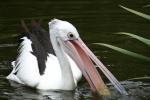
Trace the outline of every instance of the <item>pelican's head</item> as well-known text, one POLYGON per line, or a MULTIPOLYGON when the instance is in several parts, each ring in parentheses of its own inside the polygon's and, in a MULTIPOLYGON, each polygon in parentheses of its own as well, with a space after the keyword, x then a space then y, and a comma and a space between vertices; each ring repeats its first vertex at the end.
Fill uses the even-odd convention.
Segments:
POLYGON ((54 36, 52 37, 56 39, 57 44, 61 45, 61 46, 65 52, 66 53, 73 59, 79 68, 82 72, 83 75, 86 79, 91 87, 91 88, 93 91, 97 91, 104 95, 105 95, 109 93, 106 86, 102 80, 93 63, 94 62, 90 61, 96 57, 88 48, 83 42, 80 37, 78 32, 76 28, 70 23, 69 22, 56 19, 55 19, 50 22, 49 21, 50 36, 54 36))
POLYGON ((65 41, 66 40, 67 41, 68 40, 72 40, 80 38, 79 37, 78 31, 76 29, 72 24, 66 21, 58 20, 59 19, 55 19, 50 22, 49 23, 50 34, 52 34, 56 36, 54 37, 58 37, 65 41))

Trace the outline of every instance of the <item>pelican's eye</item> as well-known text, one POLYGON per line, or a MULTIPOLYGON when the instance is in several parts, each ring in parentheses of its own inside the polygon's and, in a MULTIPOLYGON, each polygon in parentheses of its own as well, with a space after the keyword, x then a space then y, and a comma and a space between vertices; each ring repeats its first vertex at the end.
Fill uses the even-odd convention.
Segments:
POLYGON ((69 39, 73 39, 74 37, 73 33, 69 32, 67 35, 69 39))

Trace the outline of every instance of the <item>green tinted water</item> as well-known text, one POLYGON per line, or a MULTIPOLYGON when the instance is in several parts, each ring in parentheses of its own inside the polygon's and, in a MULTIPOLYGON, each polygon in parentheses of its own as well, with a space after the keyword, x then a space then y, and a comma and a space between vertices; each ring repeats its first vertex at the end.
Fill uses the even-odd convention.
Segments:
MULTIPOLYGON (((135 79, 131 81, 133 82, 124 81, 132 78, 150 76, 150 62, 142 61, 143 60, 133 58, 119 53, 110 49, 91 44, 101 42, 110 44, 124 48, 144 55, 149 57, 150 55, 149 47, 138 41, 129 37, 121 35, 116 35, 111 33, 122 32, 127 32, 135 34, 150 39, 150 22, 147 20, 130 13, 124 10, 118 6, 120 4, 127 7, 131 8, 144 13, 150 14, 150 7, 142 7, 149 4, 148 0, 139 1, 119 0, 74 0, 57 0, 53 1, 47 0, 37 0, 39 1, 32 0, 28 1, 10 0, 1 0, 0 3, 0 99, 8 99, 17 100, 24 99, 38 99, 43 100, 47 99, 62 100, 85 100, 90 99, 98 100, 101 98, 92 95, 88 86, 84 81, 80 83, 78 87, 75 91, 71 92, 58 91, 56 92, 48 91, 46 92, 38 91, 22 86, 11 86, 9 82, 5 78, 10 71, 10 62, 15 59, 16 55, 17 46, 17 37, 20 33, 20 19, 24 19, 29 25, 31 19, 41 19, 43 23, 44 28, 48 29, 48 23, 52 18, 56 18, 68 21, 75 25, 79 32, 81 37, 93 51, 104 63, 112 73, 116 76, 118 80, 123 81, 124 86, 129 92, 130 96, 126 97, 121 97, 111 85, 109 87, 112 92, 112 96, 109 98, 102 98, 105 100, 114 100, 118 99, 124 100, 128 99, 135 100, 146 100, 150 99, 150 82, 149 78, 143 79, 135 79)), ((102 78, 107 82, 108 82, 105 77, 102 78)))

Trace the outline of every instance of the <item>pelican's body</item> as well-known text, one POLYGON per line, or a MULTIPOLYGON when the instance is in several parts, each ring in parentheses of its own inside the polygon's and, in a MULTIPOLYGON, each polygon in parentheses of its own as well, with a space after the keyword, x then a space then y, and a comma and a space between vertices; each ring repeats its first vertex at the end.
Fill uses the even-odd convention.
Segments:
POLYGON ((55 54, 51 45, 51 41, 45 38, 49 36, 49 34, 45 32, 44 32, 40 26, 38 25, 34 25, 32 28, 32 33, 25 33, 28 34, 34 34, 29 36, 24 36, 21 38, 22 42, 20 44, 19 49, 19 53, 17 58, 16 61, 13 61, 12 64, 13 69, 11 73, 6 78, 17 82, 23 84, 40 89, 48 90, 49 89, 54 89, 68 90, 72 90, 77 86, 77 82, 81 79, 82 75, 81 71, 79 69, 73 60, 66 54, 65 54, 68 59, 69 62, 71 67, 71 71, 73 74, 73 83, 75 83, 71 86, 73 87, 65 88, 65 83, 63 83, 63 78, 61 68, 58 59, 55 54), (42 49, 40 48, 35 49, 34 47, 37 47, 33 45, 43 46, 42 47, 42 49), (43 38, 47 40, 45 40, 38 43, 36 43, 42 39, 43 38), (44 65, 38 66, 41 64, 42 64, 45 63, 45 67, 44 65), (47 50, 47 53, 46 50, 48 48, 52 50, 47 50), (45 47, 42 45, 45 45, 49 47, 45 47), (44 59, 44 62, 40 61, 44 59), (47 55, 43 55, 45 52, 46 54, 47 55), (45 34, 46 36, 45 36, 41 34, 45 34), (41 53, 42 53, 43 53, 42 56, 41 53), (39 37, 40 35, 40 39, 39 37))
MULTIPOLYGON (((13 62, 12 63, 13 71, 6 77, 9 79, 17 82, 23 84, 33 87, 35 87, 39 89, 45 89, 43 90, 52 89, 63 89, 62 78, 61 70, 59 62, 56 56, 52 54, 48 54, 46 63, 46 67, 43 75, 40 75, 38 67, 38 64, 36 56, 35 56, 30 52, 33 52, 31 45, 32 42, 26 37, 22 37, 23 40, 22 44, 23 44, 22 48, 24 48, 20 56, 17 60, 18 60, 18 63, 13 62), (21 64, 16 68, 19 63, 21 64), (17 71, 17 75, 16 73, 17 71)), ((81 71, 79 69, 76 65, 74 61, 68 56, 67 56, 71 64, 71 68, 73 73, 75 85, 71 90, 75 88, 77 86, 77 82, 81 79, 82 75, 81 71)))

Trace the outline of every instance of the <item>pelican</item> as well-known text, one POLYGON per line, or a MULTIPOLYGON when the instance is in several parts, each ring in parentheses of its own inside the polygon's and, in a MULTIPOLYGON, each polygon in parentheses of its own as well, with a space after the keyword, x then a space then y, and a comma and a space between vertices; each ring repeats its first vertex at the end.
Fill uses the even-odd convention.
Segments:
POLYGON ((92 52, 84 43, 80 37, 78 32, 77 30, 71 23, 57 19, 53 19, 48 23, 49 27, 49 32, 47 32, 42 28, 38 22, 34 21, 32 23, 32 28, 30 31, 27 27, 23 20, 22 25, 25 31, 18 48, 18 55, 15 61, 12 62, 12 66, 13 70, 12 71, 7 77, 7 79, 38 89, 47 90, 74 90, 77 86, 78 81, 82 78, 82 73, 83 75, 89 84, 93 92, 97 92, 101 94, 102 95, 106 95, 110 94, 108 89, 97 70, 96 69, 93 63, 94 62, 101 70, 117 89, 120 93, 125 94, 127 94, 123 87, 121 85, 117 80, 111 73, 99 60, 92 52))

